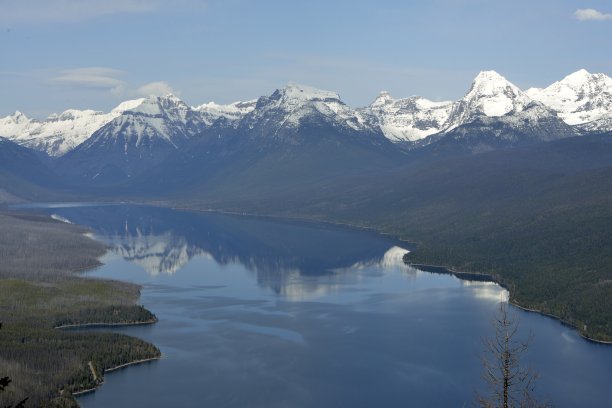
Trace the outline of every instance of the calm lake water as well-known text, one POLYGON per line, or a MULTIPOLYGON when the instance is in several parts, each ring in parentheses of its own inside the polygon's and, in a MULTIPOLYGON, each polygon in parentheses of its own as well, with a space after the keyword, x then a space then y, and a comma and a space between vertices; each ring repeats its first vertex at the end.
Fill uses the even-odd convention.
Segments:
MULTIPOLYGON (((122 328, 115 331, 143 338, 159 346, 163 359, 107 374, 104 385, 95 392, 77 398, 84 408, 118 407, 456 407, 471 406, 475 390, 480 388, 482 338, 492 335, 491 319, 506 291, 492 283, 462 281, 452 276, 428 273, 403 265, 401 258, 409 247, 404 243, 370 232, 335 226, 212 214, 193 213, 138 206, 59 206, 45 210, 64 219, 91 227, 96 237, 113 248, 103 259, 104 265, 88 275, 136 282, 143 286, 141 302, 159 317, 158 325, 122 328)), ((555 320, 511 308, 521 319, 521 336, 535 335, 524 362, 540 373, 536 394, 559 407, 603 407, 612 405, 612 347, 588 342, 555 320)))

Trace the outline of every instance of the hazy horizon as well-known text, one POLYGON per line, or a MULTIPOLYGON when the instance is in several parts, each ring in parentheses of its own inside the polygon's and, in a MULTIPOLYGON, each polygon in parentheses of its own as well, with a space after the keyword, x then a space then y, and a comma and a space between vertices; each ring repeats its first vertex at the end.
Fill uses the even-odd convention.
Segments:
POLYGON ((0 64, 0 84, 7 98, 0 102, 0 117, 19 110, 31 117, 41 118, 71 108, 109 111, 121 101, 153 93, 174 92, 192 106, 212 101, 223 103, 252 99, 267 94, 291 81, 338 92, 346 103, 352 106, 366 106, 384 89, 397 98, 418 95, 434 100, 456 100, 466 92, 472 79, 481 70, 495 70, 523 89, 534 86, 544 87, 579 69, 610 74, 612 69, 611 47, 608 40, 612 35, 612 7, 603 1, 541 1, 536 4, 522 0, 510 4, 473 0, 457 1, 443 0, 421 3, 395 1, 373 2, 324 2, 319 0, 305 4, 271 1, 256 4, 244 0, 220 1, 179 0, 174 2, 130 0, 97 2, 68 0, 11 0, 0 3, 0 42, 7 56, 0 64))

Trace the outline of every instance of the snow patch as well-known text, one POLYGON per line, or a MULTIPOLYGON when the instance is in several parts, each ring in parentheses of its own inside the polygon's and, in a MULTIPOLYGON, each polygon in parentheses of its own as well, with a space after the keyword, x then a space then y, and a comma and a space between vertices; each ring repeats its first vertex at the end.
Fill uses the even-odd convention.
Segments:
POLYGON ((69 224, 73 224, 72 222, 65 218, 57 214, 51 214, 50 217, 55 220, 65 223, 69 224))
POLYGON ((556 112, 568 125, 581 125, 593 122, 593 125, 586 127, 602 130, 612 130, 607 124, 612 117, 612 79, 604 74, 592 74, 582 69, 573 73, 543 89, 537 88, 531 88, 526 92, 530 97, 542 103, 556 112))

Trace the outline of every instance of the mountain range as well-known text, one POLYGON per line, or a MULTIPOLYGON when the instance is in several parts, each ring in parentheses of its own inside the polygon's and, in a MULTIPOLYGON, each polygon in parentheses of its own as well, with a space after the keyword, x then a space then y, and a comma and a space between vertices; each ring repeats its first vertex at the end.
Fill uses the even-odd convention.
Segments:
POLYGON ((483 71, 476 76, 464 97, 456 101, 434 102, 419 96, 396 100, 384 91, 367 107, 354 108, 344 103, 337 93, 292 83, 258 99, 221 105, 212 102, 192 107, 174 95, 152 96, 123 102, 109 112, 71 109, 43 120, 30 119, 21 112, 0 119, 0 136, 34 152, 59 179, 69 184, 85 186, 123 186, 134 191, 153 191, 160 183, 170 189, 227 189, 223 180, 232 179, 238 185, 251 185, 259 181, 284 189, 292 182, 301 182, 387 168, 415 160, 414 156, 476 153, 612 130, 612 77, 580 70, 545 88, 523 91, 494 71, 483 71))
MULTIPOLYGON (((108 113, 70 110, 43 120, 33 120, 18 112, 0 120, 0 202, 76 200, 128 201, 161 204, 186 208, 321 220, 370 227, 418 244, 409 257, 412 262, 452 266, 457 270, 489 273, 510 289, 513 302, 559 316, 589 336, 612 341, 612 276, 612 204, 612 78, 580 70, 545 88, 522 90, 494 71, 482 71, 460 100, 436 102, 417 96, 397 100, 384 91, 367 107, 352 108, 335 93, 292 83, 258 99, 224 105, 209 103, 191 107, 174 95, 154 96, 124 102, 108 113)), ((148 268, 172 270, 172 262, 183 262, 198 251, 177 241, 171 245, 152 236, 144 245, 127 242, 122 255, 140 260, 148 268)))
POLYGON ((477 75, 464 97, 457 101, 436 102, 417 96, 396 100, 384 91, 367 107, 353 108, 344 103, 338 94, 292 83, 256 100, 220 105, 213 102, 191 107, 174 95, 154 96, 123 102, 108 113, 89 110, 69 110, 42 120, 31 119, 19 111, 0 120, 0 135, 37 153, 59 177, 76 184, 103 185, 132 184, 149 172, 177 185, 165 169, 171 168, 179 184, 187 184, 194 174, 177 174, 177 167, 187 172, 206 170, 206 178, 227 176, 227 171, 234 171, 248 163, 260 169, 270 159, 282 165, 271 173, 285 172, 296 173, 295 162, 320 163, 314 172, 327 175, 346 171, 402 162, 408 152, 423 149, 441 154, 453 154, 459 151, 475 153, 543 141, 547 141, 612 129, 612 79, 603 74, 592 74, 582 69, 543 89, 532 88, 524 92, 494 71, 483 71, 477 75))
POLYGON ((174 95, 136 99, 123 102, 108 113, 90 110, 71 109, 59 114, 54 114, 43 120, 31 119, 19 111, 0 120, 0 135, 22 145, 45 153, 53 157, 61 157, 89 139, 90 145, 101 139, 125 137, 125 132, 131 133, 137 145, 144 144, 156 138, 163 139, 172 144, 181 144, 179 140, 209 128, 221 118, 230 126, 235 126, 248 115, 246 126, 266 128, 263 123, 257 123, 259 119, 271 119, 263 112, 270 109, 270 101, 275 101, 275 109, 280 108, 287 112, 286 121, 277 126, 296 124, 305 117, 316 114, 340 126, 348 126, 354 130, 373 129, 379 130, 390 140, 395 142, 423 140, 432 135, 443 133, 482 117, 496 118, 517 115, 530 106, 539 103, 543 108, 536 114, 556 116, 567 124, 588 131, 612 130, 612 79, 604 74, 591 74, 584 70, 580 70, 543 89, 531 88, 524 92, 494 71, 484 71, 478 74, 465 96, 457 101, 434 102, 419 96, 396 100, 384 91, 368 106, 363 108, 352 108, 345 104, 335 92, 324 91, 292 83, 268 96, 253 100, 222 105, 212 102, 191 108, 174 95))

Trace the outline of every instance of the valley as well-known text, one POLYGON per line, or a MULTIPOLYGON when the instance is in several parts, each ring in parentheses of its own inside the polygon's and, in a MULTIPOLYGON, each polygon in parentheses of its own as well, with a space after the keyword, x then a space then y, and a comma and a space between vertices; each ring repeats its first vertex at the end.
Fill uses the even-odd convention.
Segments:
MULTIPOLYGON (((337 93, 291 84, 255 101, 227 105, 206 104, 192 108, 173 95, 124 102, 107 115, 88 113, 52 116, 47 122, 36 122, 39 145, 19 136, 12 140, 41 149, 37 154, 7 140, 3 141, 2 188, 12 196, 34 201, 83 200, 128 200, 197 209, 314 219, 365 226, 421 243, 412 257, 415 262, 444 264, 457 269, 490 274, 511 289, 512 299, 519 304, 561 317, 589 337, 608 341, 612 335, 610 272, 611 258, 608 252, 611 188, 607 175, 612 165, 609 131, 604 125, 612 107, 611 78, 581 70, 546 88, 523 91, 492 70, 479 73, 465 97, 456 102, 434 103, 423 98, 395 99, 384 93, 367 108, 353 109, 344 104, 337 93), (71 151, 49 150, 47 126, 61 136, 61 123, 78 123, 92 117, 83 131, 102 126, 71 151), (44 153, 56 156, 53 160, 41 162, 36 155, 44 153), (555 98, 555 92, 575 96, 573 100, 555 98)), ((20 114, 1 120, 0 131, 7 135, 25 132, 35 123, 20 114)))
MULTIPOLYGON (((0 198, 1 204, 55 202, 128 202, 204 212, 222 212, 365 227, 416 244, 404 258, 405 263, 440 265, 457 271, 488 274, 508 290, 511 303, 557 317, 585 337, 602 342, 612 342, 612 78, 580 70, 543 89, 522 90, 492 70, 479 73, 461 100, 436 102, 417 96, 397 100, 383 91, 369 107, 351 108, 335 93, 292 83, 256 100, 223 105, 209 103, 193 107, 171 94, 123 102, 109 113, 71 110, 44 120, 30 119, 20 112, 0 120, 0 198)), ((87 323, 120 323, 151 322, 155 316, 137 305, 138 287, 131 284, 78 278, 72 272, 92 267, 104 248, 82 237, 56 251, 36 251, 17 258, 14 253, 24 240, 11 243, 7 233, 3 259, 12 258, 15 266, 4 263, 0 284, 7 295, 1 310, 22 310, 5 322, 2 339, 12 343, 5 349, 14 350, 25 329, 34 338, 49 337, 63 351, 46 358, 62 362, 69 347, 81 347, 61 381, 71 393, 97 384, 84 361, 93 361, 99 375, 110 367, 160 355, 154 345, 118 334, 56 331, 53 326, 87 323), (119 351, 102 350, 96 358, 86 352, 102 338, 120 344, 119 351), (83 254, 83 264, 48 266, 46 259, 65 260, 75 253, 83 254), (16 307, 10 297, 39 299, 40 303, 16 307), (39 315, 32 329, 22 326, 32 315, 39 315)), ((240 259, 241 264, 271 268, 252 254, 241 259, 222 253, 235 244, 240 255, 241 221, 222 221, 239 231, 229 241, 223 232, 214 237, 221 247, 196 248, 181 243, 173 254, 184 261, 210 253, 218 260, 240 259)), ((71 212, 79 224, 95 227, 108 238, 138 240, 145 233, 129 229, 150 219, 119 217, 113 227, 97 225, 105 211, 71 212)), ((35 216, 5 214, 1 220, 11 228, 76 229, 35 216)), ((122 241, 118 253, 147 270, 164 261, 146 257, 122 241)), ((10 375, 23 383, 29 372, 19 365, 10 375)), ((165 235, 146 244, 156 248, 170 246, 165 235)), ((280 238, 262 249, 286 245, 280 238)), ((20 358, 35 353, 26 347, 20 358)))

